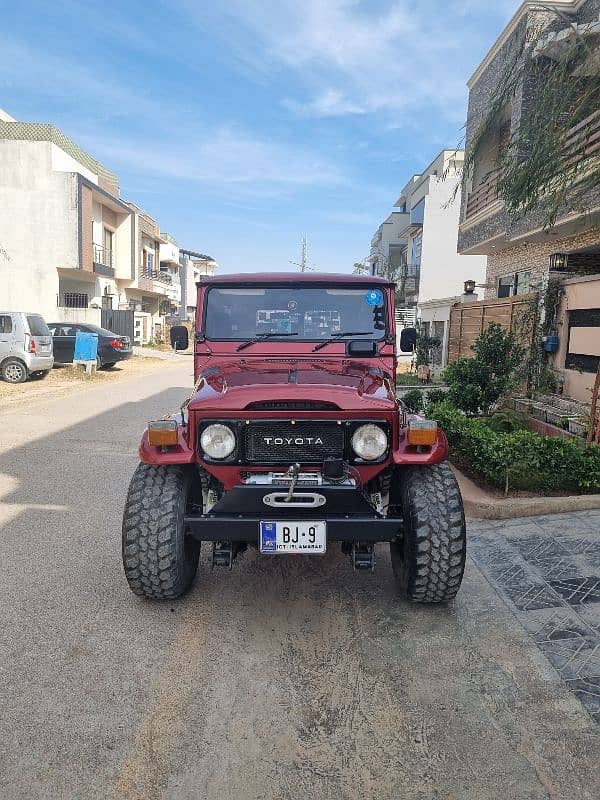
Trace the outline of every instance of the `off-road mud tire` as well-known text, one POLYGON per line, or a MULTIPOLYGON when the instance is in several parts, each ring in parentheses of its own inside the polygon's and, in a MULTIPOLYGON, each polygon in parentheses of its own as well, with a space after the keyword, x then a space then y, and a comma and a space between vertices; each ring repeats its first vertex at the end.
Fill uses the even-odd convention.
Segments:
POLYGON ((402 540, 390 544, 392 566, 399 590, 410 601, 429 604, 446 603, 454 599, 461 585, 466 559, 466 530, 463 505, 459 487, 449 465, 444 463, 435 466, 406 468, 399 474, 398 493, 404 519, 404 535, 402 540))
POLYGON ((130 485, 124 511, 122 533, 122 551, 125 574, 130 587, 135 594, 156 600, 166 600, 178 597, 185 593, 192 584, 197 570, 201 543, 185 535, 184 518, 191 487, 192 475, 191 470, 178 466, 151 466, 140 463, 135 472, 130 485))

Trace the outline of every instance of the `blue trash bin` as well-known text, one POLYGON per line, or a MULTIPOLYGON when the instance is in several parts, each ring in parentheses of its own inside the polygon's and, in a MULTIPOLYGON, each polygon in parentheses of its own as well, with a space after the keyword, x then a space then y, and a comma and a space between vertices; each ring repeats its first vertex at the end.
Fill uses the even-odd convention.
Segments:
POLYGON ((92 333, 77 331, 75 339, 74 361, 80 361, 95 362, 97 357, 98 349, 98 336, 96 333, 92 333))

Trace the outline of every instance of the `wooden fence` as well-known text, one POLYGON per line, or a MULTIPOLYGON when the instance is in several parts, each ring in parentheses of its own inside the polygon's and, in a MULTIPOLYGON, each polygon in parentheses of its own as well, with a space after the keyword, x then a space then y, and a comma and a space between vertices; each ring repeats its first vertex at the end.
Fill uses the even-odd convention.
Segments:
POLYGON ((451 308, 448 347, 448 362, 463 357, 473 357, 471 346, 490 323, 495 322, 506 330, 514 331, 519 337, 525 347, 530 348, 533 331, 533 313, 536 293, 502 299, 486 300, 467 304, 458 302, 451 308))

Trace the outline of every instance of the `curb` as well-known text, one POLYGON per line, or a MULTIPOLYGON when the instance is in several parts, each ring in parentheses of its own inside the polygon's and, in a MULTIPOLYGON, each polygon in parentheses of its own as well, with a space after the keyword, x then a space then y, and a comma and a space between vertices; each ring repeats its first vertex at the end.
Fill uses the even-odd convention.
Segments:
POLYGON ((523 517, 547 515, 600 509, 600 494, 520 498, 499 498, 489 494, 460 471, 455 465, 450 464, 458 482, 463 499, 465 515, 468 519, 490 520, 509 519, 523 517))
POLYGON ((463 496, 463 500, 466 518, 475 519, 493 520, 546 515, 600 509, 600 495, 583 495, 578 496, 500 499, 480 500, 473 500, 463 496))

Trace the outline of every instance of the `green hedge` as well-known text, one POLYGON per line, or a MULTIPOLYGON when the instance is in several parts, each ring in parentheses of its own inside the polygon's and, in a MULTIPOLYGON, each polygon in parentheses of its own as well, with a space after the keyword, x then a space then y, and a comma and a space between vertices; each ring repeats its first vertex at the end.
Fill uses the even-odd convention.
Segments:
POLYGON ((438 421, 448 438, 451 449, 462 462, 495 486, 534 491, 552 491, 559 490, 591 493, 600 491, 600 446, 583 444, 580 440, 545 436, 526 430, 509 433, 500 433, 493 430, 480 419, 466 417, 448 403, 443 403, 429 409, 430 416, 438 421))

